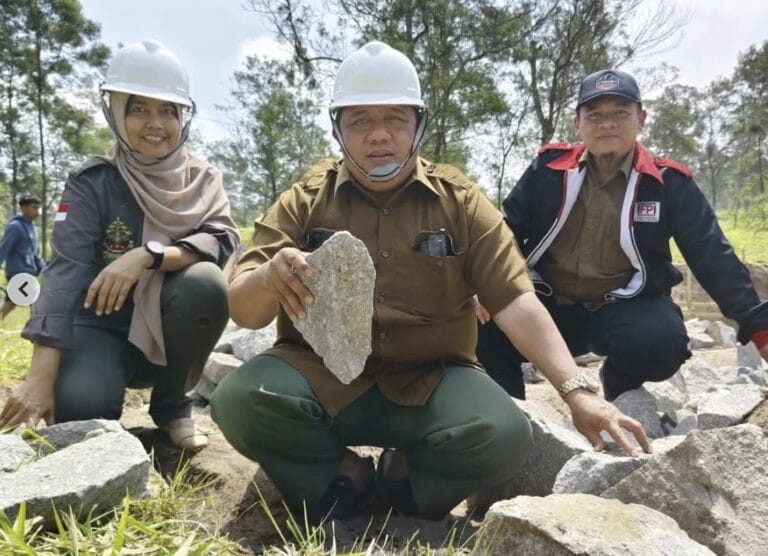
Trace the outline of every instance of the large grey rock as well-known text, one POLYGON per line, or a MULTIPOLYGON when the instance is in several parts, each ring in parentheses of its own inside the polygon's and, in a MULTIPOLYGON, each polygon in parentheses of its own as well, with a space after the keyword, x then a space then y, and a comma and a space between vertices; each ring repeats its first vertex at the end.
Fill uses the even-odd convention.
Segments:
POLYGON ((639 504, 627 504, 582 494, 563 494, 541 498, 524 496, 496 503, 491 507, 484 520, 485 534, 481 539, 481 552, 499 556, 522 555, 572 556, 576 554, 593 556, 656 555, 712 555, 711 551, 693 540, 669 517, 639 504))
POLYGON ((273 346, 276 340, 276 320, 274 320, 267 326, 258 330, 248 330, 234 335, 231 340, 232 350, 232 354, 238 359, 245 362, 273 346))
POLYGON ((688 364, 683 372, 683 377, 685 381, 687 395, 689 400, 686 405, 691 405, 695 407, 698 398, 701 394, 715 390, 721 383, 722 378, 717 370, 704 360, 695 358, 688 364))
POLYGON ((306 260, 313 270, 312 276, 303 280, 314 297, 314 304, 307 308, 307 318, 294 323, 305 339, 322 358, 327 368, 344 384, 348 384, 362 373, 366 360, 372 349, 372 332, 373 300, 375 284, 375 269, 365 244, 347 232, 336 232, 315 251, 306 256, 306 260))
POLYGON ((656 382, 645 382, 642 387, 655 398, 658 411, 665 413, 672 413, 684 407, 688 400, 686 384, 682 374, 678 372, 668 379, 664 381, 656 382))
POLYGON ((684 439, 679 436, 658 439, 652 442, 653 453, 647 454, 641 451, 638 457, 628 457, 613 443, 610 451, 599 452, 589 451, 578 454, 569 460, 559 472, 552 490, 554 494, 578 493, 598 495, 623 479, 653 458, 668 451, 684 439))
POLYGON ((243 364, 243 361, 232 355, 224 353, 219 353, 213 352, 209 357, 206 363, 203 371, 203 375, 214 384, 218 384, 224 377, 243 364))
POLYGON ((680 435, 684 436, 694 430, 698 430, 698 416, 695 414, 685 409, 681 409, 670 415, 665 414, 666 418, 662 416, 662 428, 665 428, 665 424, 670 425, 668 433, 670 435, 680 435))
POLYGON ((10 472, 14 471, 23 464, 35 458, 36 452, 27 443, 22 440, 20 436, 13 434, 0 434, 0 472, 10 472))
POLYGON ((754 425, 740 425, 732 427, 691 432, 684 441, 664 454, 651 460, 602 494, 603 497, 618 499, 626 503, 641 503, 671 517, 695 540, 707 546, 716 553, 730 555, 765 554, 768 531, 768 452, 762 431, 754 425))
POLYGON ((35 430, 37 435, 45 441, 37 441, 34 436, 30 437, 30 443, 40 454, 46 454, 86 440, 96 435, 106 433, 123 433, 124 429, 118 421, 102 419, 87 420, 66 422, 35 430))
POLYGON ((73 444, 22 467, 12 473, 0 473, 0 509, 13 520, 22 501, 26 501, 28 515, 40 515, 46 524, 53 524, 52 503, 59 511, 71 508, 77 514, 86 514, 96 505, 101 511, 119 505, 126 494, 136 498, 146 496, 149 476, 150 461, 139 440, 127 432, 106 432, 73 444))
POLYGON ((689 348, 692 350, 696 350, 714 347, 716 344, 715 340, 707 334, 703 332, 688 332, 689 340, 689 348))
POLYGON ((635 419, 641 423, 646 433, 649 438, 660 438, 666 435, 661 426, 659 411, 657 406, 656 399, 645 388, 641 388, 627 391, 618 396, 613 402, 616 407, 625 414, 635 419))
POLYGON ((229 323, 213 350, 215 352, 233 354, 233 341, 238 338, 246 335, 250 333, 249 329, 238 328, 236 325, 231 328, 229 323))
POLYGON ((740 422, 760 404, 765 398, 765 392, 762 387, 752 384, 731 384, 709 393, 703 394, 699 399, 697 415, 699 429, 709 429, 729 426, 740 422))
POLYGON ((762 386, 766 386, 766 375, 764 371, 759 369, 754 369, 744 366, 735 366, 733 367, 725 367, 717 369, 717 371, 720 381, 718 385, 723 384, 727 385, 736 384, 754 384, 762 386))
POLYGON ((737 342, 736 339, 736 332, 734 328, 721 321, 712 321, 705 331, 715 342, 716 345, 722 347, 735 347, 737 342))
POLYGON ((196 394, 209 401, 218 384, 224 377, 243 364, 242 361, 230 354, 222 352, 212 352, 207 360, 202 374, 191 395, 196 394))
POLYGON ((766 363, 762 358, 759 351, 751 341, 745 345, 737 344, 737 365, 748 367, 752 369, 761 369, 765 367, 766 363))
POLYGON ((693 318, 685 321, 685 327, 688 334, 695 333, 705 333, 710 326, 710 321, 704 319, 698 318, 693 318))
POLYGON ((524 382, 527 384, 535 384, 540 383, 546 381, 546 379, 531 363, 525 362, 521 364, 521 369, 523 376, 524 382))

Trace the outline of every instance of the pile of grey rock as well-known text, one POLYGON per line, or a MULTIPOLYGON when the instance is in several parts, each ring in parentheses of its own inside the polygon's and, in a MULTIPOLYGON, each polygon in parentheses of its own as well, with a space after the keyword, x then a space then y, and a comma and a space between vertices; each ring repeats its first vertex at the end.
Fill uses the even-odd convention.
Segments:
POLYGON ((22 503, 26 504, 26 516, 34 516, 48 526, 55 524, 54 511, 67 512, 71 511, 77 516, 87 515, 95 508, 94 516, 122 504, 123 497, 141 498, 150 494, 152 471, 150 460, 141 443, 136 437, 124 430, 117 421, 91 420, 64 423, 37 430, 35 435, 27 437, 16 434, 0 434, 0 509, 12 522, 18 514, 22 503))
MULTIPOLYGON (((762 429, 742 422, 766 398, 768 377, 758 351, 752 346, 737 346, 735 366, 714 368, 696 356, 671 379, 622 394, 614 403, 626 414, 641 422, 652 441, 653 453, 627 458, 605 434, 607 450, 597 453, 564 415, 551 405, 533 401, 519 402, 531 422, 535 443, 520 473, 507 484, 479 494, 470 502, 477 507, 490 507, 485 516, 484 550, 494 554, 735 554, 764 554, 768 535, 768 450, 762 429)), ((206 365, 203 377, 195 389, 198 396, 208 398, 222 377, 275 342, 274 325, 256 332, 229 327, 206 365)), ((693 350, 736 346, 734 329, 724 323, 694 319, 686 323, 693 350)), ((577 360, 596 375, 602 358, 592 355, 577 360)), ((527 367, 525 375, 528 382, 541 381, 535 370, 527 367)), ((316 319, 328 328, 328 314, 316 319)))
MULTIPOLYGON (((737 347, 736 366, 715 369, 696 356, 669 380, 624 393, 614 402, 623 412, 641 422, 652 441, 653 453, 633 458, 625 456, 606 434, 607 451, 596 453, 565 417, 550 406, 530 401, 520 403, 533 425, 534 446, 520 473, 503 488, 482 494, 474 501, 479 507, 500 499, 486 513, 485 522, 494 532, 490 552, 496 554, 532 553, 563 554, 765 554, 768 540, 768 449, 762 429, 742 422, 766 398, 768 373, 756 349, 751 345, 737 347)), ((709 323, 697 319, 687 323, 692 343, 701 342, 707 347, 727 347, 735 345, 734 330, 721 322, 709 323)), ((692 345, 697 350, 705 346, 692 345)))
MULTIPOLYGON (((520 473, 507 484, 480 494, 471 501, 477 507, 490 507, 485 516, 484 551, 493 554, 729 554, 765 554, 768 541, 768 445, 760 427, 744 423, 745 417, 766 399, 768 373, 755 347, 737 345, 734 366, 714 368, 696 356, 671 379, 625 393, 614 402, 622 411, 641 422, 652 441, 653 453, 633 458, 625 456, 606 435, 606 451, 597 453, 558 408, 540 401, 519 402, 531 422, 534 444, 520 473)), ((66 423, 38 431, 45 442, 0 434, 0 509, 13 518, 24 500, 30 513, 52 521, 51 505, 85 512, 94 506, 106 509, 118 505, 126 493, 136 498, 147 494, 150 475, 150 461, 139 441, 112 421, 66 423)), ((340 380, 349 381, 358 373, 370 342, 368 326, 338 316, 359 307, 349 299, 371 302, 372 266, 349 280, 349 273, 366 266, 355 246, 346 244, 317 264, 327 274, 331 303, 320 305, 307 321, 319 330, 303 332, 338 364, 340 380)), ((275 323, 259 331, 243 330, 230 323, 206 364, 203 375, 191 394, 203 400, 209 399, 221 379, 248 360, 272 346, 276 340, 275 323)), ((695 319, 686 323, 693 350, 735 346, 735 331, 726 324, 695 319)), ((593 355, 577 359, 596 376, 602 359, 593 355)), ((530 382, 540 380, 533 368, 525 370, 530 382)), ((362 321, 370 323, 370 315, 363 314, 362 321)))

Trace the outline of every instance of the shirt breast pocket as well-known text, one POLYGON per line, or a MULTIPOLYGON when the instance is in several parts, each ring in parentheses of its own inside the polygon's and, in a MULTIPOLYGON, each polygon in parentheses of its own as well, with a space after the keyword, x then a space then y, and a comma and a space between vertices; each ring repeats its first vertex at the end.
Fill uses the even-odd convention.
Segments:
POLYGON ((413 250, 408 257, 407 263, 400 266, 400 276, 397 282, 398 298, 406 310, 422 318, 430 320, 443 320, 457 313, 471 293, 464 277, 464 268, 465 257, 461 255, 435 256, 413 250))

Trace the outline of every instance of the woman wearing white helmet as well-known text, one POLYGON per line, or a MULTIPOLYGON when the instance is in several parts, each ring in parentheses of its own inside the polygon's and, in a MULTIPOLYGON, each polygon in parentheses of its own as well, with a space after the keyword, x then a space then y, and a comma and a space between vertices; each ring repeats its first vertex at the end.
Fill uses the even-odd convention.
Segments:
POLYGON ((0 427, 29 423, 120 417, 126 387, 153 385, 149 413, 177 447, 194 451, 207 445, 207 436, 198 432, 191 417, 186 391, 193 385, 227 321, 226 284, 221 269, 240 241, 218 169, 192 155, 184 148, 195 106, 189 96, 187 74, 179 59, 159 42, 147 40, 122 48, 111 62, 102 88, 102 108, 116 139, 107 155, 94 157, 70 174, 61 200, 51 240, 52 258, 42 278, 42 291, 22 335, 35 343, 27 380, 14 391, 0 415, 0 427))

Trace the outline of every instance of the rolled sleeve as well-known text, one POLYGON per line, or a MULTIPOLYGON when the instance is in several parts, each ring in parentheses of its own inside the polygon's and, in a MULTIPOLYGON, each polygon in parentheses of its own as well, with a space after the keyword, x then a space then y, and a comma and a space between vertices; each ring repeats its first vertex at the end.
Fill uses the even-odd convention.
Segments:
POLYGON ((294 185, 291 189, 283 193, 278 200, 261 219, 254 224, 254 235, 238 261, 233 274, 232 279, 247 271, 252 270, 269 261, 281 249, 288 247, 298 248, 301 244, 301 239, 307 214, 312 197, 304 191, 300 185, 294 185))
POLYGON ((98 268, 95 259, 96 247, 100 238, 100 212, 93 189, 94 185, 86 176, 81 175, 76 177, 71 175, 67 181, 62 197, 62 204, 67 204, 69 208, 65 219, 55 223, 51 238, 52 255, 50 262, 43 270, 41 277, 41 295, 32 307, 31 316, 22 332, 22 337, 35 342, 61 348, 69 347, 73 323, 78 308, 83 302, 87 288, 95 276, 98 268))
POLYGON ((229 258, 235 250, 239 240, 226 230, 209 225, 204 225, 197 229, 194 233, 175 242, 175 244, 183 247, 191 251, 199 256, 200 260, 212 262, 216 264, 220 267, 224 266, 229 258))
POLYGON ((505 222, 501 214, 477 189, 466 199, 469 229, 469 247, 467 268, 468 280, 476 292, 480 301, 488 310, 491 315, 495 315, 519 296, 528 291, 533 291, 533 285, 528 274, 526 263, 513 234, 505 222))

